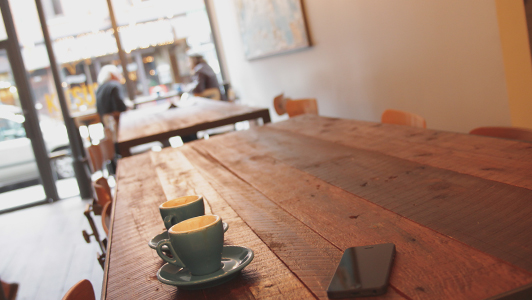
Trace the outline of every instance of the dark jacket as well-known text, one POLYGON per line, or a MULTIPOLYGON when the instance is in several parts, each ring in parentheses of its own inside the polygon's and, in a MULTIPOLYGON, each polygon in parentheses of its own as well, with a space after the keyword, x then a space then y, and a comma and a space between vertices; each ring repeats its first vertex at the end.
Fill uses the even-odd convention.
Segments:
POLYGON ((96 104, 98 113, 102 118, 104 114, 111 113, 117 111, 122 112, 127 109, 125 104, 123 100, 121 89, 121 85, 118 81, 112 80, 105 83, 98 88, 96 94, 97 102, 96 104))
POLYGON ((207 89, 212 88, 219 88, 219 84, 216 75, 212 69, 208 64, 204 63, 199 63, 194 69, 195 72, 192 79, 197 82, 196 87, 191 91, 194 93, 200 93, 207 89))

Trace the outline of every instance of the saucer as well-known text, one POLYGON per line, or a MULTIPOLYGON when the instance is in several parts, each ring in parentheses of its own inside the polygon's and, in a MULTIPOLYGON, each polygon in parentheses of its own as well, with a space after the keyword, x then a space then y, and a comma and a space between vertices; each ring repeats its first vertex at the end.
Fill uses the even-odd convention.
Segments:
MULTIPOLYGON (((151 239, 148 243, 149 247, 155 250, 157 245, 159 241, 166 239, 169 239, 168 232, 165 230, 151 239)), ((228 225, 227 223, 222 221, 223 229, 225 233, 228 229, 228 225)), ((167 246, 165 244, 162 249, 163 250, 167 251, 169 250, 167 246)))
POLYGON ((241 270, 249 264, 253 260, 254 254, 252 250, 246 247, 240 246, 224 246, 222 252, 222 263, 223 267, 219 270, 210 274, 199 276, 192 275, 188 269, 179 267, 171 264, 166 264, 158 270, 157 275, 158 280, 165 284, 177 286, 181 289, 186 289, 191 290, 202 289, 215 286, 229 281, 237 276, 241 270))

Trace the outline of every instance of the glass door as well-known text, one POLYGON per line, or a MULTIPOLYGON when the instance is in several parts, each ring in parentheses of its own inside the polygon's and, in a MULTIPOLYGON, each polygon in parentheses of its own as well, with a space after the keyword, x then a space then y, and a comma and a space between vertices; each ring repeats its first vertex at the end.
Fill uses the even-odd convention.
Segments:
POLYGON ((0 211, 8 210, 17 207, 30 205, 45 202, 46 196, 43 187, 41 183, 40 176, 32 146, 31 141, 27 136, 24 125, 25 119, 21 106, 17 88, 8 58, 6 49, 0 49, 0 161, 0 211))
MULTIPOLYGON (((41 116, 37 111, 42 108, 42 104, 35 100, 34 86, 30 82, 23 55, 8 1, 0 1, 0 9, 2 18, 0 26, 0 213, 48 202, 59 200, 56 184, 57 173, 53 164, 59 166, 67 155, 56 155, 52 153, 56 149, 68 149, 68 137, 64 146, 60 137, 61 121, 41 116)), ((24 27, 17 26, 20 32, 24 27)))

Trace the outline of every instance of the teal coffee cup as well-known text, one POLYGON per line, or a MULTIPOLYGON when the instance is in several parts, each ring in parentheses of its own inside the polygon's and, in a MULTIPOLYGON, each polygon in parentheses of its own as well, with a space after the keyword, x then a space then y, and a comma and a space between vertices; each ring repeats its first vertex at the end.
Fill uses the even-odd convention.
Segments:
POLYGON ((167 229, 180 222, 194 217, 201 216, 205 214, 205 210, 204 205, 203 196, 199 195, 190 195, 181 197, 162 203, 159 207, 160 213, 163 220, 164 224, 167 229))
POLYGON ((183 221, 171 227, 168 231, 169 239, 161 240, 157 245, 156 249, 159 256, 168 263, 187 269, 194 275, 199 276, 208 274, 218 271, 222 266, 221 262, 223 246, 224 234, 221 217, 215 215, 204 215, 183 221), (165 255, 162 248, 165 244, 173 257, 171 258, 165 255))

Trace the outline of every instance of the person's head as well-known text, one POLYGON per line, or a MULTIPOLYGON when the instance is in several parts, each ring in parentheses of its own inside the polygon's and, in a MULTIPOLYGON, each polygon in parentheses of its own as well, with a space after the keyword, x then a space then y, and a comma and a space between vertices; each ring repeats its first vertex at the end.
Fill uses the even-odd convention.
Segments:
POLYGON ((201 54, 192 54, 190 55, 189 56, 190 60, 193 68, 199 64, 202 63, 206 63, 206 62, 201 54))
POLYGON ((97 80, 99 85, 101 85, 111 80, 121 81, 122 76, 118 69, 115 65, 110 64, 102 67, 98 75, 98 76, 97 80))

